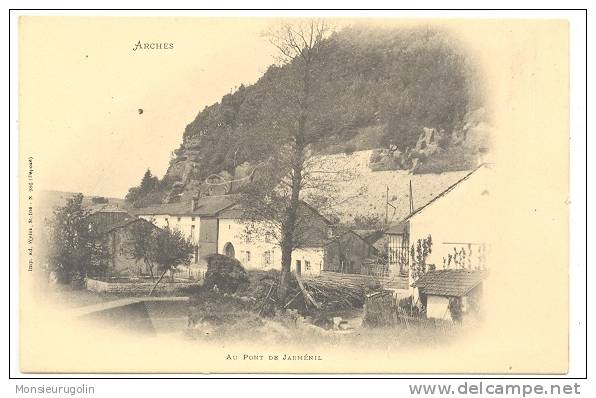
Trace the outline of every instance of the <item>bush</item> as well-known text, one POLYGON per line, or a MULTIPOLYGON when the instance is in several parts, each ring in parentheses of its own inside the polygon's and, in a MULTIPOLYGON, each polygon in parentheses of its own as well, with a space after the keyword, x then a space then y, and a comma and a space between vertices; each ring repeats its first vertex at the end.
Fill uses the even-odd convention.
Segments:
POLYGON ((421 312, 421 309, 413 302, 413 298, 412 296, 408 296, 408 297, 400 299, 398 302, 398 307, 402 310, 408 315, 413 316, 422 316, 424 315, 424 311, 421 312))
POLYGON ((369 163, 378 163, 382 161, 384 157, 384 155, 382 151, 377 149, 375 150, 373 150, 370 157, 369 163))
POLYGON ((344 153, 347 155, 352 155, 357 149, 355 145, 351 144, 346 144, 344 148, 344 153))
POLYGON ((248 277, 246 272, 238 260, 219 254, 213 254, 207 258, 208 264, 208 268, 205 275, 204 288, 207 289, 212 289, 215 285, 219 291, 227 293, 235 293, 239 287, 248 283, 248 277))
POLYGON ((108 199, 104 197, 97 196, 91 198, 92 203, 97 204, 105 204, 109 203, 109 201, 108 199))

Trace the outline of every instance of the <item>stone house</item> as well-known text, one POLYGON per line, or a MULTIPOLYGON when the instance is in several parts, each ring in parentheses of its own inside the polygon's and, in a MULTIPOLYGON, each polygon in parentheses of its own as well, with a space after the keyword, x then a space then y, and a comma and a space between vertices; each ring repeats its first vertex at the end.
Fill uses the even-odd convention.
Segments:
MULTIPOLYGON (((193 241, 195 248, 194 262, 199 265, 205 265, 207 256, 217 253, 238 259, 246 269, 279 269, 281 265, 281 248, 278 243, 279 232, 268 222, 250 222, 244 213, 236 195, 215 195, 194 199, 190 202, 180 202, 157 205, 137 210, 138 216, 161 228, 167 227, 180 230, 193 241)), ((336 272, 359 272, 363 259, 375 252, 375 248, 354 232, 347 230, 340 230, 329 220, 320 214, 311 206, 302 202, 299 211, 299 221, 297 231, 299 244, 292 252, 292 269, 304 275, 317 276, 324 270, 330 270, 336 272)))
POLYGON ((225 209, 235 204, 237 197, 230 195, 216 195, 194 198, 188 202, 180 202, 161 204, 135 210, 137 216, 152 223, 160 228, 169 228, 179 230, 193 242, 194 248, 194 264, 204 263, 207 256, 217 253, 218 214, 225 209))
MULTIPOLYGON (((316 276, 325 271, 351 273, 359 273, 364 259, 372 254, 376 254, 376 249, 359 235, 350 230, 338 228, 335 224, 323 216, 315 209, 302 201, 299 211, 297 231, 299 243, 292 253, 291 270, 303 275, 316 276)), ((270 223, 260 223, 247 220, 240 205, 235 205, 219 213, 218 252, 225 255, 238 259, 246 269, 279 269, 281 265, 281 248, 278 242, 279 231, 274 230, 270 223)))
POLYGON ((100 217, 94 217, 90 220, 89 227, 89 232, 91 237, 105 248, 107 253, 107 275, 139 275, 145 273, 144 264, 133 257, 132 252, 134 245, 134 240, 133 229, 136 224, 141 223, 146 223, 154 227, 152 224, 145 220, 137 218, 126 213, 126 218, 122 213, 112 221, 104 221, 110 216, 100 217), (101 223, 97 222, 99 218, 103 221, 101 223))

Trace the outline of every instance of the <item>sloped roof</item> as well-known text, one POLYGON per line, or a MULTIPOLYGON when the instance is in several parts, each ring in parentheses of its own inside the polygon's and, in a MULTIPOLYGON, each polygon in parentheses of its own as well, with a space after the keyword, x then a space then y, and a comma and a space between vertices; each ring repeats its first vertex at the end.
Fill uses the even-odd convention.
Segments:
POLYGON ((406 232, 407 230, 408 223, 406 222, 409 217, 404 220, 398 223, 393 225, 386 229, 385 233, 390 234, 402 234, 406 232))
POLYGON ((233 219, 241 219, 246 218, 246 215, 244 210, 241 204, 236 203, 231 206, 230 206, 223 210, 218 214, 218 218, 233 219))
POLYGON ((374 229, 353 229, 352 231, 356 233, 364 239, 367 239, 368 241, 368 238, 378 232, 378 230, 374 229))
POLYGON ((156 228, 153 224, 143 219, 135 217, 130 217, 128 218, 122 219, 111 223, 103 224, 99 226, 94 226, 95 229, 90 233, 94 236, 100 236, 108 233, 120 228, 124 228, 133 223, 138 222, 143 222, 147 223, 156 228))
POLYGON ((481 283, 487 275, 485 271, 476 271, 448 269, 446 270, 437 270, 428 272, 417 280, 413 286, 418 288, 420 292, 426 294, 453 297, 460 297, 464 296, 481 283))
POLYGON ((188 201, 162 204, 155 205, 143 208, 136 209, 135 213, 139 215, 149 215, 198 216, 215 216, 221 211, 235 204, 238 199, 237 195, 218 195, 214 196, 206 196, 199 199, 195 210, 192 209, 192 202, 188 201))
POLYGON ((341 242, 344 236, 348 234, 354 236, 376 251, 378 251, 374 244, 357 232, 357 230, 353 230, 349 228, 343 227, 337 227, 334 232, 333 238, 322 240, 323 246, 326 246, 332 243, 341 242))
POLYGON ((391 234, 400 234, 404 233, 407 229, 407 221, 424 210, 427 207, 439 199, 447 194, 460 184, 466 180, 480 169, 484 167, 489 167, 489 164, 483 163, 450 186, 440 193, 432 198, 432 199, 422 206, 418 208, 399 222, 389 227, 386 231, 386 233, 391 234))
POLYGON ((88 206, 85 206, 85 208, 88 212, 89 214, 93 214, 101 212, 112 213, 124 213, 128 212, 125 209, 121 208, 116 205, 109 203, 101 203, 97 204, 92 204, 88 206))

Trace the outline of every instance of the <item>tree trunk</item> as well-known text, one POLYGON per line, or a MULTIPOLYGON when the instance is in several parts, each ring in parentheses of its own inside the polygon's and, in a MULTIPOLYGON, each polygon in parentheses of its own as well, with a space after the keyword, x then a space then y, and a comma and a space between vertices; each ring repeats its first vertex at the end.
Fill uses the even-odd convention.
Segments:
POLYGON ((278 294, 279 302, 283 305, 287 297, 290 278, 291 266, 291 256, 295 243, 295 238, 294 234, 297 221, 297 217, 299 205, 299 197, 302 184, 303 155, 304 147, 304 132, 306 117, 304 116, 299 119, 298 130, 295 139, 294 155, 292 169, 292 191, 289 205, 286 211, 285 222, 282 227, 282 267, 278 294))
POLYGON ((157 282, 155 284, 152 288, 149 294, 149 296, 153 296, 152 295, 157 286, 161 281, 165 275, 165 273, 170 269, 166 267, 164 271, 161 275, 157 282))
POLYGON ((153 271, 153 265, 146 257, 144 261, 145 261, 146 269, 148 269, 149 270, 150 276, 152 280, 155 280, 155 277, 153 271))
POLYGON ((298 203, 297 199, 295 206, 293 200, 292 200, 286 212, 286 222, 283 226, 282 237, 282 265, 279 288, 278 289, 278 295, 279 303, 283 304, 287 297, 291 271, 291 257, 294 245, 294 232, 296 216, 296 210, 298 203))
POLYGON ((282 228, 282 267, 278 292, 278 301, 281 306, 286 302, 291 273, 291 257, 293 249, 297 242, 294 241, 298 238, 294 235, 296 226, 300 197, 300 192, 302 188, 302 175, 304 164, 304 152, 307 145, 306 134, 308 114, 308 101, 310 94, 310 59, 305 64, 302 77, 303 91, 300 97, 300 108, 297 117, 297 127, 293 134, 294 143, 292 161, 291 167, 292 171, 292 179, 290 203, 286 210, 285 219, 282 228))
MULTIPOLYGON (((288 295, 289 285, 291 272, 288 265, 286 268, 282 263, 282 269, 281 271, 279 287, 277 291, 278 300, 278 304, 283 306, 285 302, 288 295)), ((282 252, 282 259, 283 257, 283 250, 282 252)))

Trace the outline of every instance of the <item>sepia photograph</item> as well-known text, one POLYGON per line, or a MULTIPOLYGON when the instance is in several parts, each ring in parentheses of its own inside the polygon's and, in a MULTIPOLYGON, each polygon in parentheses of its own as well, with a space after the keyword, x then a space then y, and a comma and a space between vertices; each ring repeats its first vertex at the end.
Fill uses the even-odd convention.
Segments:
POLYGON ((406 374, 417 373, 484 374, 565 374, 569 368, 569 23, 561 19, 441 19, 321 16, 19 16, 18 25, 19 175, 21 246, 19 254, 20 370, 25 373, 179 373, 406 374))

